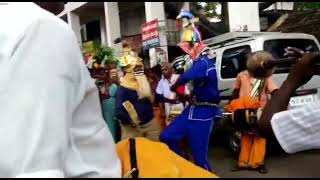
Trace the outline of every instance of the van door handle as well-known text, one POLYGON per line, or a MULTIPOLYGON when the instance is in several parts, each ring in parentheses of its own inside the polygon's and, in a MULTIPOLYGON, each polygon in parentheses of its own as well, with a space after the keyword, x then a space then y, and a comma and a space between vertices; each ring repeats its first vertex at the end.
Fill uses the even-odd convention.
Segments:
POLYGON ((219 90, 220 93, 230 90, 230 88, 225 89, 219 90))

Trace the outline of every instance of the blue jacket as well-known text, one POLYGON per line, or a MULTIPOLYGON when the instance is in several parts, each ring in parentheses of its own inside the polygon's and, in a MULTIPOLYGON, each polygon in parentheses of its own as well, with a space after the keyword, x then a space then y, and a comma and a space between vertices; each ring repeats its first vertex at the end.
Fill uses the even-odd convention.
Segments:
POLYGON ((116 118, 122 122, 124 124, 131 122, 131 119, 128 113, 122 104, 124 102, 128 100, 132 103, 138 115, 142 125, 148 122, 153 119, 153 108, 152 104, 149 99, 139 99, 138 96, 137 92, 135 90, 131 90, 121 86, 119 86, 115 95, 116 100, 115 113, 116 118))
POLYGON ((192 80, 194 80, 193 84, 194 88, 192 94, 196 96, 196 101, 203 102, 213 101, 217 103, 221 102, 220 101, 220 97, 218 87, 218 83, 216 70, 215 65, 215 59, 209 59, 207 55, 203 55, 198 58, 198 60, 194 61, 192 67, 178 78, 178 83, 182 85, 187 83, 192 80))
MULTIPOLYGON (((193 62, 191 69, 190 69, 180 76, 178 80, 178 84, 182 85, 187 83, 193 79, 193 89, 192 93, 195 97, 197 102, 213 102, 217 104, 220 102, 220 96, 218 88, 218 83, 216 70, 215 63, 215 59, 210 59, 205 55, 201 55, 197 60, 193 62)), ((222 113, 219 107, 205 106, 198 106, 192 105, 188 107, 182 112, 188 114, 188 120, 196 120, 205 121, 214 119, 216 117, 221 117, 222 113)))

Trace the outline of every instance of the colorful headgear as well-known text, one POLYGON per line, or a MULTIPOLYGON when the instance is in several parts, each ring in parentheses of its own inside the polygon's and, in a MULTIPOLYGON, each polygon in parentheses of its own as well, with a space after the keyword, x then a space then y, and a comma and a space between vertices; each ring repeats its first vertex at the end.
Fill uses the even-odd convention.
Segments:
POLYGON ((198 57, 206 46, 203 44, 200 32, 199 31, 195 26, 195 22, 199 22, 199 19, 194 17, 189 11, 182 9, 177 17, 177 19, 185 19, 186 21, 187 22, 183 24, 183 31, 181 39, 181 43, 178 46, 189 55, 194 60, 198 57))
POLYGON ((176 74, 180 74, 184 73, 186 61, 185 56, 178 56, 180 57, 176 57, 172 63, 172 65, 173 69, 178 73, 176 74))
POLYGON ((124 70, 126 72, 133 72, 134 68, 138 66, 144 67, 143 66, 142 59, 140 58, 136 52, 132 51, 132 50, 129 44, 125 40, 123 43, 123 54, 118 60, 118 66, 124 70))

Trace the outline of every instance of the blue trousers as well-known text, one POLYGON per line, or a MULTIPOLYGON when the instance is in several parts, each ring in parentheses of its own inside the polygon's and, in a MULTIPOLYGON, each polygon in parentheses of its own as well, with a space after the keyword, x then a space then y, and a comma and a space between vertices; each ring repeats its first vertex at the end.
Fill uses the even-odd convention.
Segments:
POLYGON ((181 150, 178 145, 181 140, 186 137, 190 146, 194 161, 196 165, 210 171, 212 170, 207 158, 209 141, 213 125, 213 120, 202 121, 196 120, 189 120, 188 115, 189 111, 183 111, 177 118, 173 120, 169 126, 162 132, 160 136, 160 140, 169 146, 169 148, 179 155, 181 156, 182 154, 181 150))

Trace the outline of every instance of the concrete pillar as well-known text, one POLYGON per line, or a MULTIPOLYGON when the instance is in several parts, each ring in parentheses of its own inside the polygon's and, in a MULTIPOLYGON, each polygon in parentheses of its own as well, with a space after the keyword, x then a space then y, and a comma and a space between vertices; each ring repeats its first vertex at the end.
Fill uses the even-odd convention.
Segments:
POLYGON ((228 2, 228 6, 229 24, 230 32, 247 30, 248 31, 260 31, 260 24, 259 11, 258 2, 228 2))
POLYGON ((72 12, 69 12, 67 13, 68 23, 71 27, 75 33, 78 40, 78 42, 80 45, 80 46, 82 45, 81 30, 80 21, 80 17, 76 14, 72 12))
MULTIPOLYGON (((164 50, 166 53, 166 60, 168 60, 168 50, 167 46, 166 29, 166 25, 165 21, 166 19, 164 7, 164 2, 145 2, 146 21, 148 22, 155 19, 158 19, 159 23, 159 29, 160 45, 161 47, 160 48, 164 50)), ((149 50, 150 60, 150 66, 152 67, 156 65, 155 50, 154 48, 153 48, 149 50)))
POLYGON ((121 37, 120 21, 118 5, 118 2, 104 2, 105 16, 106 31, 107 39, 107 45, 115 49, 115 54, 118 55, 120 54, 122 48, 122 44, 121 43, 117 44, 114 44, 114 40, 117 38, 121 37))
POLYGON ((83 24, 82 27, 82 31, 83 35, 82 33, 83 38, 83 42, 87 41, 87 35, 86 24, 83 24))
POLYGON ((100 18, 100 26, 101 40, 101 44, 105 46, 106 44, 107 46, 107 39, 106 24, 105 18, 104 16, 100 18))

